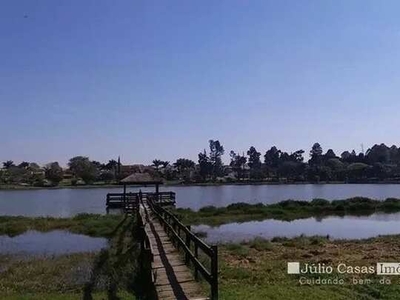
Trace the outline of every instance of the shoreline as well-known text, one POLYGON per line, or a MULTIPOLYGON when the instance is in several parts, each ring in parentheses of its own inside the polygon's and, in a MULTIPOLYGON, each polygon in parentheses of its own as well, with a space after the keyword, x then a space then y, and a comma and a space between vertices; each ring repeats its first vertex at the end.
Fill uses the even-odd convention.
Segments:
MULTIPOLYGON (((191 187, 224 186, 244 186, 277 185, 337 185, 341 184, 352 185, 364 185, 368 184, 385 185, 399 185, 400 183, 399 181, 387 182, 352 182, 334 181, 329 182, 262 182, 226 182, 222 183, 214 182, 190 183, 183 183, 167 182, 162 186, 169 187, 191 187)), ((71 185, 51 186, 38 187, 34 186, 6 185, 0 185, 0 191, 7 191, 30 190, 47 190, 70 189, 85 189, 108 188, 122 188, 122 185, 116 184, 90 184, 88 185, 79 185, 75 186, 71 185)))
POLYGON ((224 207, 206 206, 196 211, 186 208, 176 208, 172 210, 175 213, 186 223, 190 225, 202 225, 217 226, 229 223, 238 223, 271 219, 285 221, 290 221, 314 217, 341 216, 368 216, 378 212, 387 213, 394 213, 400 211, 400 199, 394 198, 390 198, 379 200, 363 197, 355 197, 351 198, 339 200, 314 199, 311 201, 287 200, 272 204, 264 204, 260 203, 254 204, 239 202, 224 207))

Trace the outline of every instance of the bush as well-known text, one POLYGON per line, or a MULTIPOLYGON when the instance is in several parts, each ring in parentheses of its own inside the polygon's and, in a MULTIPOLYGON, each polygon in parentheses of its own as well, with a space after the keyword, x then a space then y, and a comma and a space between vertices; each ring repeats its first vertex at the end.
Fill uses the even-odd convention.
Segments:
POLYGON ((227 250, 228 250, 233 254, 245 258, 243 257, 247 257, 249 254, 249 248, 240 244, 227 244, 226 246, 227 250))
POLYGON ((227 206, 226 209, 229 210, 245 210, 251 207, 252 205, 248 203, 240 202, 236 203, 234 203, 227 206))
POLYGON ((269 251, 273 249, 273 246, 270 241, 259 237, 256 238, 250 242, 250 248, 253 248, 259 251, 269 251))
POLYGON ((206 206, 201 208, 200 207, 199 212, 203 213, 207 213, 214 212, 218 209, 214 206, 206 206))
POLYGON ((314 199, 309 203, 313 206, 329 206, 330 204, 330 202, 329 201, 325 199, 316 198, 314 199))
POLYGON ((287 200, 285 201, 284 201, 277 203, 277 206, 280 206, 287 209, 295 209, 299 207, 301 207, 310 206, 310 202, 305 201, 291 200, 287 200))

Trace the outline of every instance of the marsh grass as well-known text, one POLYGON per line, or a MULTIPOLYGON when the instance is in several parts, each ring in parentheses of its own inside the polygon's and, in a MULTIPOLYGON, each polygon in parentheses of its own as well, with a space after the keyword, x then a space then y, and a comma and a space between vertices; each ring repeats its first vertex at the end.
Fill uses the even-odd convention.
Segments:
POLYGON ((400 199, 392 198, 388 198, 383 201, 362 197, 355 197, 344 200, 336 200, 330 201, 323 199, 314 199, 311 201, 304 201, 288 200, 273 204, 266 205, 261 203, 256 204, 242 203, 236 203, 223 207, 206 206, 197 211, 186 208, 184 209, 180 208, 173 210, 182 220, 185 224, 199 225, 197 224, 218 225, 234 222, 244 222, 252 220, 275 219, 289 221, 302 218, 332 216, 357 215, 369 215, 378 212, 395 212, 400 211, 400 199))
POLYGON ((249 247, 255 249, 259 251, 269 251, 273 250, 273 244, 268 240, 259 237, 255 237, 249 244, 249 247))
POLYGON ((34 257, 0 256, 0 299, 82 299, 86 300, 97 299, 135 299, 137 295, 151 294, 151 289, 140 265, 138 235, 139 234, 135 218, 118 216, 101 216, 84 214, 70 219, 39 218, 35 219, 18 217, 5 217, 1 219, 1 228, 7 228, 15 222, 23 220, 18 228, 42 230, 64 229, 79 233, 85 233, 94 236, 104 236, 109 238, 109 248, 103 250, 98 253, 82 253, 69 255, 34 257))
POLYGON ((44 232, 54 230, 66 230, 73 233, 82 234, 94 237, 104 237, 108 238, 112 237, 113 230, 121 220, 121 215, 108 215, 86 214, 80 214, 74 217, 70 218, 39 217, 35 218, 18 216, 0 216, 0 235, 16 236, 30 230, 35 230, 44 232))
POLYGON ((349 265, 374 265, 378 260, 391 261, 399 260, 398 250, 400 246, 400 236, 387 236, 363 240, 338 240, 332 241, 324 237, 301 237, 293 239, 277 238, 270 241, 260 239, 249 241, 245 243, 220 245, 220 273, 219 277, 220 299, 225 300, 246 299, 250 300, 267 299, 303 300, 326 299, 346 300, 351 299, 363 299, 367 300, 378 299, 399 299, 400 289, 397 279, 393 279, 391 285, 380 285, 376 280, 381 278, 375 274, 365 275, 327 274, 323 275, 309 274, 306 278, 328 278, 337 277, 345 280, 345 285, 308 285, 300 286, 299 281, 300 275, 288 275, 286 269, 288 261, 296 261, 312 263, 323 263, 335 266, 339 263, 345 263, 349 265), (375 280, 371 285, 354 285, 350 283, 353 277, 375 280), (265 249, 255 246, 265 244, 269 245, 265 249))

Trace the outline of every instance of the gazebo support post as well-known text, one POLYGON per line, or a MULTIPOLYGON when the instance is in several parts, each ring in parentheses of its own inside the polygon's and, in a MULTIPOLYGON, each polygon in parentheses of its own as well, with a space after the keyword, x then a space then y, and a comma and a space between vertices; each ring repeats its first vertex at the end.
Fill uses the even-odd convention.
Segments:
POLYGON ((123 193, 124 202, 126 205, 126 184, 124 184, 123 193))

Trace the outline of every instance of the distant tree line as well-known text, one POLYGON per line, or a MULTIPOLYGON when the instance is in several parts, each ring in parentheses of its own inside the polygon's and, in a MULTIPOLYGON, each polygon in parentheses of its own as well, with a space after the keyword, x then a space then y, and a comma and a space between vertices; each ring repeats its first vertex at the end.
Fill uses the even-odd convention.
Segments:
POLYGON ((61 168, 58 162, 51 162, 42 167, 33 162, 22 162, 17 165, 11 160, 3 162, 3 167, 0 171, 0 185, 12 185, 16 184, 38 186, 48 185, 55 186, 63 182, 67 184, 116 183, 135 169, 141 172, 149 172, 162 177, 167 180, 184 182, 188 183, 265 181, 278 182, 330 182, 334 181, 343 182, 400 182, 400 148, 393 146, 389 147, 384 144, 376 144, 365 152, 345 151, 338 156, 331 148, 324 152, 320 144, 316 143, 312 146, 308 154, 302 149, 289 153, 281 150, 274 146, 262 154, 252 145, 246 152, 240 153, 229 151, 230 164, 225 166, 221 160, 226 151, 219 140, 209 140, 208 151, 205 149, 199 153, 197 163, 187 158, 179 158, 173 163, 154 158, 151 166, 140 168, 128 168, 121 171, 122 166, 120 162, 112 159, 105 163, 91 160, 84 156, 77 156, 70 159, 66 169, 61 168), (308 156, 307 162, 304 156, 308 156))
POLYGON ((209 140, 209 153, 205 149, 198 154, 198 163, 182 158, 172 165, 178 168, 174 178, 189 182, 242 181, 300 182, 330 182, 334 181, 343 182, 361 182, 400 181, 400 148, 393 146, 389 147, 384 144, 375 145, 364 153, 357 153, 353 150, 345 151, 338 156, 331 148, 324 152, 320 143, 314 143, 309 151, 308 160, 304 157, 306 152, 302 149, 289 153, 281 150, 274 146, 262 154, 254 146, 250 147, 246 153, 229 152, 230 162, 228 166, 222 164, 222 157, 225 153, 224 148, 218 140, 209 140), (183 163, 184 167, 180 167, 183 163))
POLYGON ((21 185, 42 186, 55 186, 59 185, 61 181, 66 180, 70 185, 83 184, 89 184, 95 182, 99 182, 110 183, 118 179, 117 173, 118 167, 118 162, 114 160, 110 160, 105 164, 95 161, 91 161, 88 157, 80 156, 76 156, 69 160, 67 169, 63 169, 58 162, 51 162, 42 167, 35 163, 23 162, 17 165, 11 160, 3 162, 3 167, 0 171, 0 184, 5 185, 13 185, 17 184, 21 185))

